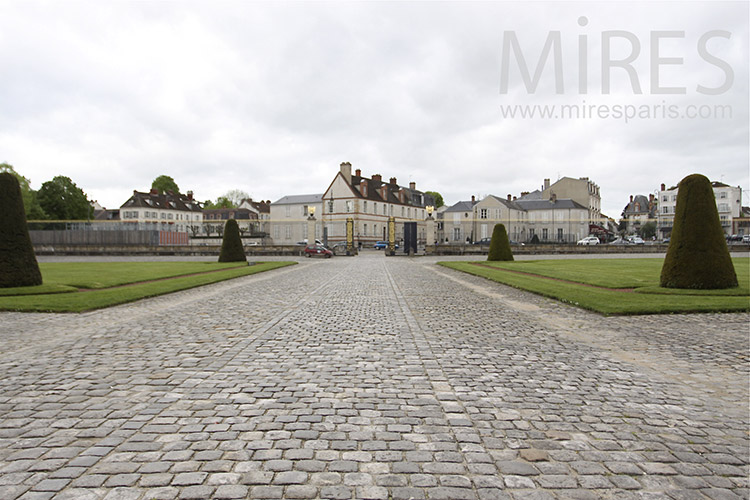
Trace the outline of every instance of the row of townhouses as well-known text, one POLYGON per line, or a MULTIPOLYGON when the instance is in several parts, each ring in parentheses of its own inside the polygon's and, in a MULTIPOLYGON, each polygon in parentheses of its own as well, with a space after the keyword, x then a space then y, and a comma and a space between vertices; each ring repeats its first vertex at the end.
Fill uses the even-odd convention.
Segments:
POLYGON ((487 196, 481 200, 472 197, 470 201, 461 201, 441 211, 438 217, 441 221, 438 225, 438 242, 471 242, 491 237, 494 224, 503 223, 511 241, 524 242, 536 238, 542 242, 574 242, 592 233, 598 233, 602 236, 612 232, 609 221, 601 213, 601 196, 599 186, 586 177, 578 179, 564 177, 551 185, 549 179, 545 179, 541 190, 521 193, 520 198, 509 195, 504 198, 492 195, 487 196))
MULTIPOLYGON (((244 236, 263 238, 272 244, 287 245, 313 239, 335 242, 346 240, 347 220, 353 222, 353 236, 356 244, 367 245, 387 238, 388 221, 392 217, 396 224, 396 239, 403 238, 404 222, 416 222, 418 240, 427 241, 427 219, 436 203, 432 196, 417 189, 414 181, 402 187, 394 176, 385 181, 380 174, 365 176, 360 169, 353 170, 350 163, 344 161, 323 193, 285 196, 274 202, 245 199, 237 208, 203 209, 190 193, 135 192, 118 210, 103 210, 98 213, 97 219, 136 229, 183 232, 193 237, 219 235, 227 219, 236 219, 244 236), (314 227, 315 235, 307 234, 314 227)), ((540 189, 515 196, 487 196, 478 201, 475 197, 435 210, 434 240, 441 243, 464 243, 489 238, 496 223, 504 224, 511 240, 572 243, 592 233, 606 240, 618 231, 615 221, 602 214, 600 187, 588 178, 563 177, 554 183, 545 178, 540 189)), ((648 196, 633 195, 623 210, 620 229, 635 234, 648 222, 656 223, 659 238, 670 236, 678 187, 668 188, 663 183, 660 190, 648 196)), ((721 223, 727 234, 750 234, 750 209, 741 205, 741 188, 713 182, 721 223)))
MULTIPOLYGON (((631 195, 629 203, 623 208, 622 219, 627 232, 636 233, 647 223, 655 224, 658 238, 663 239, 670 236, 674 222, 674 218, 678 191, 678 185, 667 188, 666 184, 662 183, 659 190, 647 197, 643 195, 631 195)), ((726 235, 743 235, 750 234, 750 208, 742 206, 742 189, 738 186, 734 187, 721 182, 711 182, 716 202, 717 209, 722 227, 726 235)))

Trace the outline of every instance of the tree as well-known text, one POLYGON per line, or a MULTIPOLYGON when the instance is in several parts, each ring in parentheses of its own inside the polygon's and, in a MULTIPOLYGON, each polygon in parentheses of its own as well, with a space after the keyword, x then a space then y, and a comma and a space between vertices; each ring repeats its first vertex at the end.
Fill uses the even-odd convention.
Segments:
POLYGON ((172 191, 176 194, 179 193, 179 188, 178 186, 172 177, 165 175, 161 175, 154 179, 151 188, 156 189, 161 193, 165 193, 168 191, 172 191))
POLYGON ((244 191, 238 189, 234 189, 227 192, 223 197, 231 203, 231 207, 237 208, 241 204, 243 199, 250 198, 250 195, 244 191))
POLYGON ((7 172, 15 176, 19 183, 21 191, 26 219, 29 220, 38 220, 45 219, 46 215, 40 206, 38 201, 37 192, 31 189, 29 180, 15 171, 11 164, 4 163, 0 163, 0 172, 7 172))
POLYGON ((645 224, 641 227, 639 232, 641 237, 645 240, 652 239, 656 235, 656 231, 657 227, 655 222, 652 221, 645 224))
POLYGON ((432 196, 434 200, 435 204, 435 208, 438 208, 443 206, 444 205, 444 201, 442 196, 440 193, 433 191, 426 191, 425 194, 432 196))
POLYGON ((504 224, 496 224, 494 227, 489 249, 487 261, 513 261, 514 259, 510 246, 509 240, 504 224))
POLYGON ((69 177, 61 176, 56 176, 50 181, 45 182, 41 187, 38 193, 39 204, 50 219, 57 220, 89 220, 93 215, 93 209, 86 195, 69 177))
POLYGON ((738 287, 738 282, 728 249, 716 206, 716 201, 710 181, 704 176, 699 174, 693 174, 684 178, 679 184, 673 227, 670 242, 661 272, 660 283, 662 287, 686 289, 720 289, 738 287))
POLYGON ((237 222, 233 219, 229 219, 226 224, 224 230, 224 234, 219 258, 218 262, 245 262, 247 261, 240 235, 237 222))
POLYGON ((41 285, 42 279, 29 234, 24 209, 20 184, 15 176, 8 172, 1 172, 0 177, 0 288, 41 285))

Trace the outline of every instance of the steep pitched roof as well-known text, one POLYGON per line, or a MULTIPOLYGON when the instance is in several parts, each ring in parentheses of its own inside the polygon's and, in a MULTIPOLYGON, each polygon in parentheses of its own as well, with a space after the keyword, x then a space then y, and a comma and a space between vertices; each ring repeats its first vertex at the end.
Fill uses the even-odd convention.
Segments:
POLYGON ((309 204, 322 203, 322 199, 323 193, 320 194, 291 195, 289 195, 281 198, 275 202, 272 203, 272 205, 301 204, 309 204))
POLYGON ((472 202, 473 201, 460 201, 443 211, 444 212, 470 212, 473 210, 473 206, 477 203, 476 201, 472 202))
POLYGON ((120 208, 148 208, 194 212, 203 212, 200 203, 193 199, 191 194, 185 195, 169 191, 162 193, 153 190, 149 192, 142 192, 134 191, 133 194, 120 208))
POLYGON ((435 204, 433 197, 419 190, 407 188, 391 182, 384 182, 378 179, 374 179, 356 175, 352 175, 350 185, 357 198, 369 200, 376 202, 385 202, 389 203, 420 207, 422 208, 426 206, 435 204), (404 201, 399 197, 399 193, 403 190, 404 196, 404 201), (366 186, 363 193, 362 187, 366 186))
POLYGON ((530 200, 518 199, 514 202, 522 209, 527 211, 534 210, 565 209, 580 209, 587 210, 587 208, 571 199, 558 199, 554 202, 550 200, 536 200, 534 199, 530 200))

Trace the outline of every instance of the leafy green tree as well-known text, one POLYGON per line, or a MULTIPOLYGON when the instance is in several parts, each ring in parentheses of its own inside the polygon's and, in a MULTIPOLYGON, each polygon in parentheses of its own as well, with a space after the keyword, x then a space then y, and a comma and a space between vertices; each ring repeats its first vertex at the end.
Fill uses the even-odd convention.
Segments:
POLYGON ((38 199, 41 207, 51 220, 89 220, 93 215, 93 209, 86 195, 69 177, 63 176, 56 176, 50 181, 45 182, 41 187, 38 193, 38 199))
POLYGON ((513 261, 514 259, 510 245, 509 239, 504 224, 496 224, 494 227, 489 249, 487 261, 513 261))
POLYGON ((247 260, 241 239, 237 222, 233 219, 229 219, 225 226, 221 250, 218 262, 246 262, 247 260))
POLYGON ((237 189, 233 189, 224 194, 225 195, 221 198, 225 198, 231 203, 231 207, 236 208, 241 204, 243 199, 250 198, 250 195, 246 192, 242 190, 237 189))
POLYGON ((46 215, 39 204, 37 194, 30 186, 30 182, 27 178, 16 172, 10 164, 6 163, 0 163, 0 172, 6 172, 15 176, 19 183, 21 191, 26 218, 28 220, 38 220, 45 219, 46 215))
POLYGON ((438 208, 443 206, 444 205, 444 201, 442 196, 440 193, 433 191, 426 191, 425 194, 430 195, 434 198, 435 204, 435 208, 438 208))
POLYGON ((1 172, 0 177, 0 288, 41 285, 42 278, 29 235, 24 210, 22 195, 20 185, 16 176, 8 172, 1 172))
POLYGON ((655 222, 648 222, 641 227, 639 232, 641 237, 645 240, 652 239, 656 235, 656 231, 657 227, 655 222))
POLYGON ((669 245, 660 276, 661 287, 687 289, 721 289, 737 287, 738 282, 719 217, 714 194, 710 182, 704 175, 693 174, 684 178, 679 184, 673 227, 669 245))
POLYGON ((161 193, 165 193, 168 191, 172 191, 176 194, 180 192, 178 186, 172 177, 165 175, 161 175, 153 180, 151 188, 156 189, 161 193))

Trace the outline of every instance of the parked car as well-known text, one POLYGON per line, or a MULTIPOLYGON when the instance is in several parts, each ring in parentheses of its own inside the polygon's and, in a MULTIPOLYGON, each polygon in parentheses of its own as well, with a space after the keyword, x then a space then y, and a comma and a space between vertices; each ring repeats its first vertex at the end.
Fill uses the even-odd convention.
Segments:
POLYGON ((588 236, 578 241, 577 240, 577 245, 597 245, 600 243, 598 238, 595 236, 588 236))
POLYGON ((615 245, 619 246, 624 245, 629 245, 630 243, 629 241, 622 238, 616 238, 616 239, 610 242, 609 244, 611 245, 615 245))
POLYGON ((326 258, 329 258, 333 256, 333 252, 321 244, 317 244, 315 245, 310 245, 305 247, 304 253, 306 257, 318 256, 326 258))
POLYGON ((645 242, 641 237, 637 236, 633 236, 630 238, 630 242, 633 244, 639 245, 643 245, 646 243, 645 242))
MULTIPOLYGON (((304 246, 308 245, 308 239, 303 239, 305 240, 299 241, 296 243, 297 245, 304 246)), ((323 244, 319 239, 315 239, 315 245, 323 245, 323 244)))
MULTIPOLYGON (((388 242, 386 241, 377 241, 373 246, 374 249, 386 249, 388 246, 388 242)), ((399 248, 399 244, 395 244, 395 249, 399 248)))
POLYGON ((742 238, 742 243, 746 244, 750 244, 750 235, 744 235, 742 238))
POLYGON ((483 238, 481 239, 476 241, 475 240, 473 244, 476 245, 486 245, 486 246, 490 245, 491 241, 491 238, 483 238))

